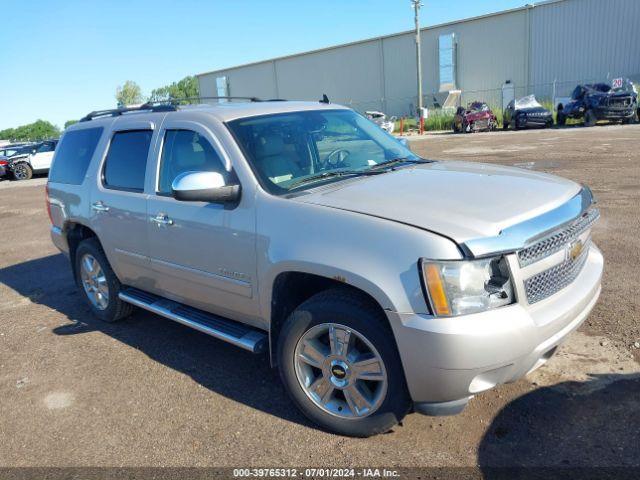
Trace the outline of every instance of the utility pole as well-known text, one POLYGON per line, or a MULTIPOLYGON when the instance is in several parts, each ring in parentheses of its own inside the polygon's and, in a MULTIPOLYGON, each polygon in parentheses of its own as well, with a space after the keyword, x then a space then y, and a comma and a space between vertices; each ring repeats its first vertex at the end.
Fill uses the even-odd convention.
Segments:
POLYGON ((420 0, 411 0, 414 10, 414 14, 416 38, 416 56, 417 78, 418 113, 420 119, 421 133, 423 128, 423 106, 422 83, 421 51, 420 27, 419 20, 419 10, 422 5, 420 0))

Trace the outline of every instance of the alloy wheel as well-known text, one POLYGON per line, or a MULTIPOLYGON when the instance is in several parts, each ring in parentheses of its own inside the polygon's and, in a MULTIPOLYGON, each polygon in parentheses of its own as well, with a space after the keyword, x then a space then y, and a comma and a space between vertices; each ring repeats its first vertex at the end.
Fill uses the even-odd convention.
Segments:
POLYGON ((386 395, 388 384, 387 374, 382 358, 374 346, 362 334, 351 328, 340 324, 329 323, 315 326, 306 332, 299 340, 296 346, 294 362, 297 379, 305 394, 322 410, 332 415, 348 419, 358 419, 372 414, 380 407, 386 395))
POLYGON ((26 168, 24 165, 16 165, 18 166, 14 167, 13 173, 16 179, 21 180, 26 180, 28 176, 26 168))
POLYGON ((86 294, 93 306, 99 310, 104 310, 108 307, 109 301, 109 289, 106 276, 98 261, 91 254, 84 254, 81 260, 81 278, 83 287, 86 294))

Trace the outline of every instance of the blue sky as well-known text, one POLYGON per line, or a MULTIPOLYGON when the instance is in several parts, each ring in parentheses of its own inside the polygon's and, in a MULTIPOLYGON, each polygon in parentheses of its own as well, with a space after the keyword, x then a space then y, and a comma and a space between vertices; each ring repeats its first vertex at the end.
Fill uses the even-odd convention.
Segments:
MULTIPOLYGON (((0 30, 0 129, 21 125, 41 118, 63 127, 65 120, 76 119, 91 110, 115 106, 115 88, 126 80, 134 80, 141 86, 144 94, 189 75, 240 64, 406 30, 413 28, 413 16, 409 0, 178 0, 0 0, 0 16, 3 20, 0 30)), ((422 25, 431 25, 520 6, 527 0, 423 0, 422 25)))

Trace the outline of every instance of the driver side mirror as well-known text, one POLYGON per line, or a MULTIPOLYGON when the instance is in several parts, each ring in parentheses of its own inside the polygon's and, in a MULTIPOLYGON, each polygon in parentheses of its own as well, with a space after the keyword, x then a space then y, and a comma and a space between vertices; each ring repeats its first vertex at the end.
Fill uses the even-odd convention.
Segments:
POLYGON ((239 184, 230 185, 226 185, 223 175, 217 172, 203 172, 187 171, 177 176, 172 183, 172 193, 174 198, 183 201, 199 201, 213 203, 233 203, 239 200, 241 189, 239 184))
POLYGON ((403 138, 397 138, 398 142, 403 145, 403 146, 408 148, 409 147, 408 140, 406 137, 401 137, 403 138))

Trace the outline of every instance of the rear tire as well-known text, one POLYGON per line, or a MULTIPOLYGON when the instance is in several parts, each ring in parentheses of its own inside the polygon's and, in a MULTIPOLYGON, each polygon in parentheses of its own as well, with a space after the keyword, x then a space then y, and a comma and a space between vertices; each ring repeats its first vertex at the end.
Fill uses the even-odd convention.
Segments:
POLYGON ((388 431, 403 419, 410 409, 411 404, 400 359, 392 332, 383 313, 358 293, 340 289, 334 289, 317 294, 302 304, 290 315, 282 329, 278 341, 278 362, 281 378, 292 400, 309 419, 324 429, 338 434, 356 437, 367 437, 388 431), (356 408, 355 398, 364 398, 369 408, 356 408), (345 344, 338 341, 328 341, 330 337, 340 340, 346 340, 346 350, 341 347, 345 344), (367 369, 362 371, 362 363, 366 359, 367 369), (315 366, 308 362, 311 357, 315 366), (362 379, 364 373, 368 378, 362 379))
POLYGON ((25 162, 20 162, 12 167, 12 172, 14 179, 19 181, 24 180, 30 180, 33 176, 33 170, 29 164, 25 162))
POLYGON ((76 282, 82 293, 83 297, 96 317, 105 322, 114 322, 129 316, 133 311, 134 307, 120 299, 118 295, 121 290, 121 284, 112 269, 97 238, 90 238, 83 241, 78 245, 75 255, 75 266, 76 282))
POLYGON ((587 110, 584 114, 584 125, 587 127, 591 127, 595 126, 597 122, 597 118, 595 114, 592 110, 587 110))

